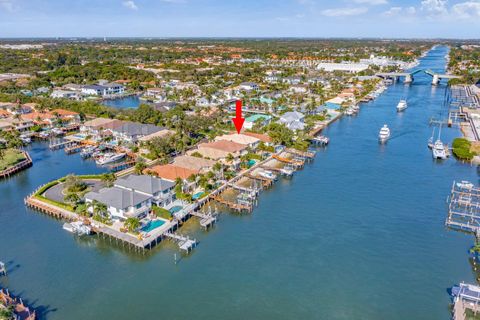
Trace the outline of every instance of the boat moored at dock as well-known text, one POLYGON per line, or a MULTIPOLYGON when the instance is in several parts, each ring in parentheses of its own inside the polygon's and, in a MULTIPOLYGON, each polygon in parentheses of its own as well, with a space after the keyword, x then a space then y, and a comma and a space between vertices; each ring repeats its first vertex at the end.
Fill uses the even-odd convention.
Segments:
POLYGON ((127 155, 124 153, 107 153, 102 156, 99 157, 96 161, 97 164, 99 165, 103 165, 111 163, 119 160, 125 157, 127 155))

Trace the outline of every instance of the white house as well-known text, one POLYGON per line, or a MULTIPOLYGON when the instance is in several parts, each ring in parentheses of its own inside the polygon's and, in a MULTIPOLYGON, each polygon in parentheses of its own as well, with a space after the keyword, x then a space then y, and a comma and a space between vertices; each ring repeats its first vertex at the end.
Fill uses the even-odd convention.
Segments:
POLYGON ((104 204, 107 208, 107 212, 112 219, 124 220, 128 218, 138 218, 140 219, 146 216, 150 212, 152 201, 152 197, 129 189, 114 187, 110 188, 105 188, 101 189, 97 192, 93 191, 89 192, 85 195, 85 201, 88 207, 89 213, 94 213, 94 208, 90 205, 95 201, 104 204))
POLYGON ((161 207, 166 206, 171 203, 175 200, 175 195, 174 190, 175 184, 174 182, 151 176, 152 175, 131 175, 120 178, 116 181, 114 186, 120 188, 128 190, 133 190, 136 192, 150 197, 152 202, 153 203, 161 207))
POLYGON ((281 123, 291 130, 295 131, 299 130, 303 130, 305 129, 304 116, 302 113, 295 111, 291 112, 288 112, 282 115, 279 121, 281 123))
POLYGON ((249 91, 258 90, 259 88, 259 87, 256 83, 250 82, 244 82, 240 84, 239 87, 240 90, 249 91))

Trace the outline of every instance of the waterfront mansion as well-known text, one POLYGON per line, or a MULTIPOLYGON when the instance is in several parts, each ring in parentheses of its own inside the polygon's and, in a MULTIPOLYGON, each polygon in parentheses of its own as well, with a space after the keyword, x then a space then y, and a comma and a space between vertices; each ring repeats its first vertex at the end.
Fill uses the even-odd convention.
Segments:
MULTIPOLYGON (((88 192, 85 196, 85 203, 90 204, 96 201, 103 204, 107 207, 108 214, 114 219, 124 220, 128 218, 144 218, 150 211, 153 204, 162 207, 169 206, 175 199, 175 195, 174 191, 175 183, 171 181, 166 180, 148 175, 130 175, 120 178, 116 181, 113 187, 107 188, 103 188, 98 191, 94 191, 88 192)), ((89 205, 89 212, 94 213, 94 207, 89 205)))

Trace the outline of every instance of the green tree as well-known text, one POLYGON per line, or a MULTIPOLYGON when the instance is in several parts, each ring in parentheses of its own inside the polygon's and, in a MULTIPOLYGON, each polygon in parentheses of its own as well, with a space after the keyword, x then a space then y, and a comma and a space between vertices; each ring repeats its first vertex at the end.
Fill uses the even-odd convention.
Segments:
POLYGON ((126 228, 131 232, 135 232, 140 226, 140 222, 138 218, 130 217, 132 218, 127 218, 125 222, 124 223, 125 228, 126 228))

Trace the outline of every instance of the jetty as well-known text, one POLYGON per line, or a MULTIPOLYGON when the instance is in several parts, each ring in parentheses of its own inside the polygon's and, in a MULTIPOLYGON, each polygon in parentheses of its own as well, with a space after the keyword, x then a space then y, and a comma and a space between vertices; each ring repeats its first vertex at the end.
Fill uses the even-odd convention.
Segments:
POLYGON ((286 152, 296 156, 301 157, 310 161, 313 160, 316 154, 316 152, 312 151, 301 151, 294 149, 289 148, 285 149, 286 152))
POLYGON ((192 211, 190 215, 195 216, 199 218, 200 220, 200 224, 203 228, 207 229, 214 224, 217 220, 217 219, 216 215, 208 214, 204 214, 198 211, 192 211))
POLYGON ((304 161, 299 159, 290 159, 283 157, 282 157, 278 155, 273 155, 273 158, 281 162, 293 165, 293 166, 301 168, 304 164, 304 161))
POLYGON ((25 151, 21 151, 25 159, 11 167, 8 168, 2 171, 0 171, 0 179, 3 178, 7 178, 23 170, 32 166, 33 162, 29 154, 25 151))
POLYGON ((165 236, 175 241, 180 249, 181 250, 187 253, 188 253, 197 245, 197 241, 195 239, 191 239, 187 236, 182 235, 178 233, 167 232, 166 234, 165 232, 165 236))
POLYGON ((259 181, 263 184, 264 188, 267 187, 271 187, 273 184, 273 180, 262 176, 255 176, 249 173, 245 174, 245 176, 253 180, 259 181))
POLYGON ((235 210, 241 213, 241 212, 245 212, 250 213, 253 211, 253 205, 251 204, 243 203, 239 203, 227 200, 223 198, 218 195, 211 195, 210 198, 224 205, 225 205, 231 209, 235 210))
POLYGON ((54 142, 49 144, 49 149, 52 150, 56 150, 64 148, 71 147, 75 145, 77 145, 77 143, 76 141, 68 140, 66 141, 54 142))

